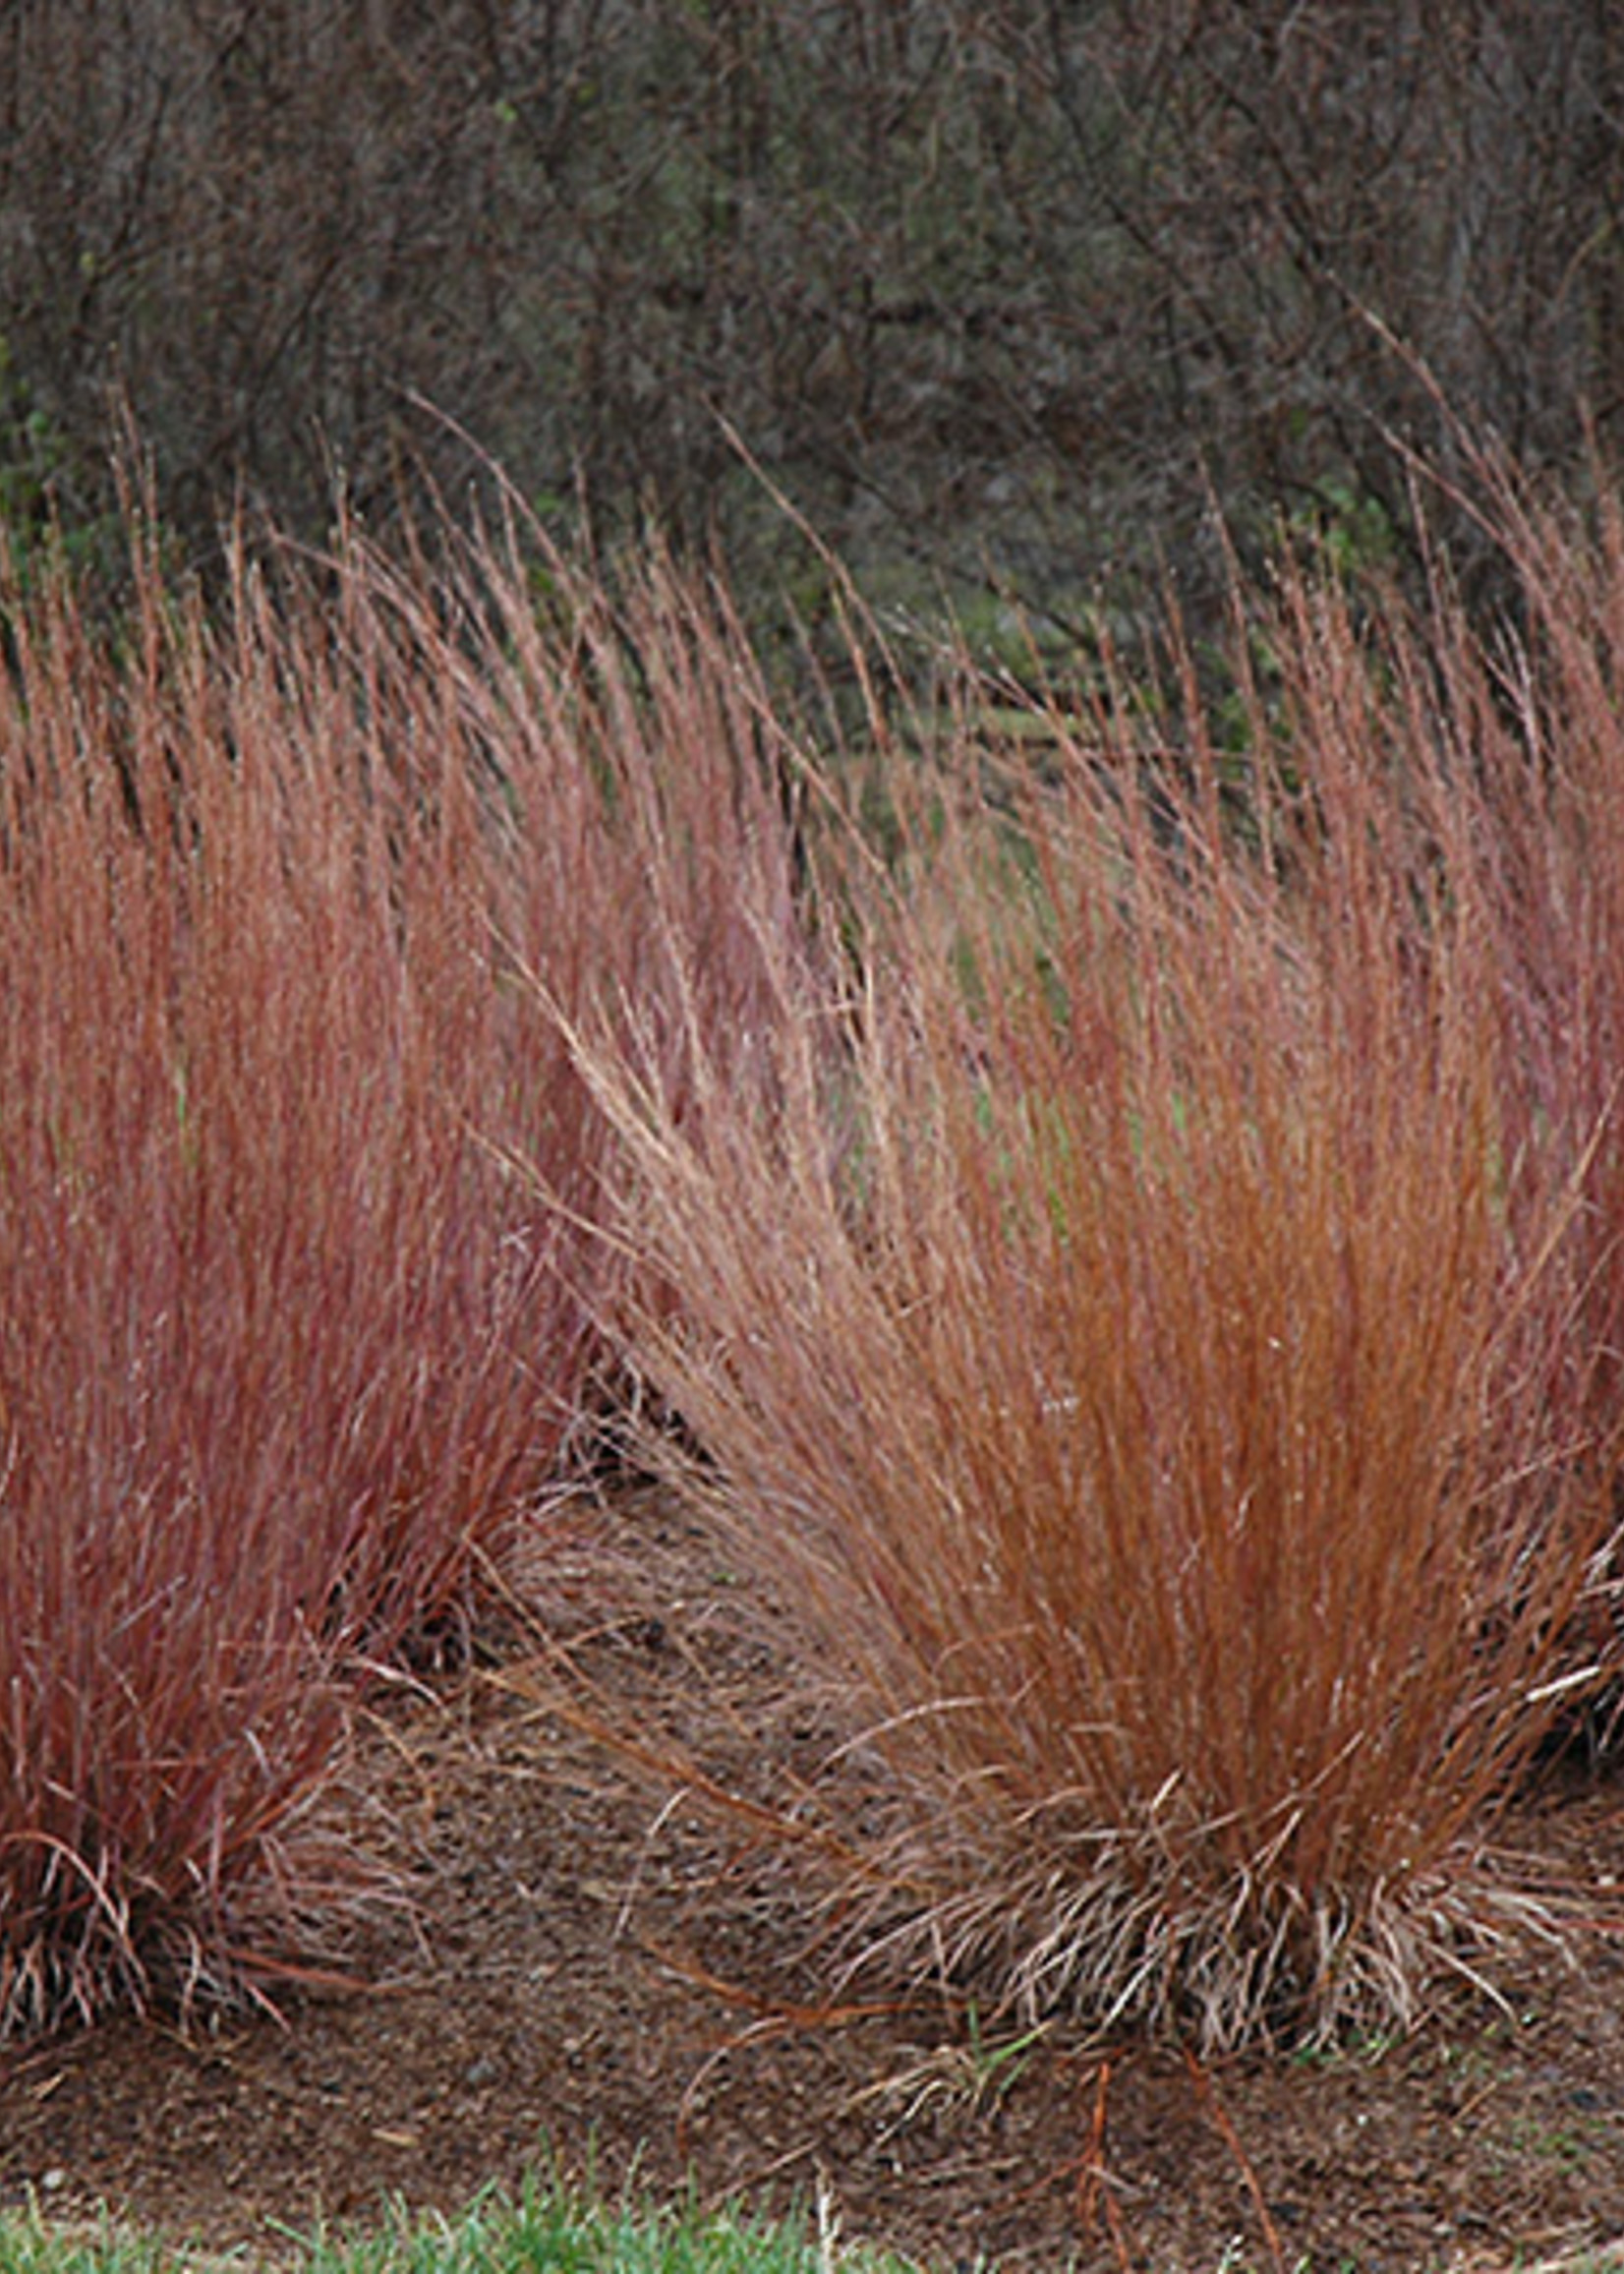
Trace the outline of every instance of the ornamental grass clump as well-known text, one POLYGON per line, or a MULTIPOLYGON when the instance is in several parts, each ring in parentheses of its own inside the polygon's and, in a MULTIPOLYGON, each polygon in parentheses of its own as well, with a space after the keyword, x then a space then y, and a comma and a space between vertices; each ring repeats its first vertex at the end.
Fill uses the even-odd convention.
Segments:
POLYGON ((555 561, 545 612, 516 554, 477 547, 434 577, 350 545, 335 562, 267 576, 239 561, 233 590, 211 615, 142 559, 129 619, 102 637, 66 589, 13 609, 0 690, 0 2033, 91 2014, 110 2002, 219 1997, 272 1986, 349 1881, 316 1805, 340 1771, 357 1680, 452 1637, 477 1608, 482 1576, 530 1538, 602 1357, 595 1321, 613 1311, 614 1250, 591 1228, 611 1140, 537 993, 580 1013, 588 998, 674 1037, 691 1019, 725 1064, 742 1064, 752 910, 787 911, 787 839, 756 747, 752 688, 724 622, 657 565, 618 602, 555 561), (662 943, 681 937, 708 978, 683 1015, 662 943))
POLYGON ((1412 678, 1424 671, 1437 728, 1436 802, 1469 816, 1478 890, 1495 927, 1514 1213, 1538 1212, 1540 1193, 1554 1180, 1572 1179, 1580 1198, 1565 1232, 1563 1260, 1576 1306, 1575 1329, 1548 1392, 1574 1428, 1624 1444, 1624 505, 1602 485, 1590 517, 1542 505, 1500 465, 1479 465, 1486 516, 1516 588, 1516 614, 1489 639, 1474 628, 1439 573, 1428 617, 1399 649, 1412 659, 1412 678))
POLYGON ((313 1485, 330 1450, 311 1440, 314 1395, 289 1345, 303 1337, 317 1369, 333 1355, 320 1250, 290 1215, 283 1176, 334 1174, 316 1134, 339 1150, 364 1135, 337 1095, 301 1078, 253 1082, 228 1111, 219 1094, 232 1051, 273 1053, 297 1024, 324 1043, 309 993, 319 964, 280 903, 221 906, 216 925, 259 959, 258 993, 247 996, 242 960, 216 991, 183 943, 189 912, 172 872, 189 858, 190 818, 169 803, 170 705, 137 668, 118 672, 63 598, 15 629, 16 659, 0 689, 0 964, 6 976, 0 1022, 0 2031, 25 2031, 121 2003, 206 1998, 262 1986, 296 1941, 300 1910, 332 1893, 308 1814, 341 1765, 345 1715, 319 1629, 323 1582, 313 1485))
POLYGON ((989 750, 974 688, 918 791, 897 769, 895 807, 913 816, 903 891, 853 861, 841 990, 782 969, 769 1086, 726 1111, 725 1073, 695 1049, 712 1110, 684 1119, 654 1067, 602 1040, 582 1052, 638 1173, 630 1233, 681 1294, 679 1309, 641 1320, 637 1358, 704 1448, 682 1481, 803 1621, 857 1731, 894 1776, 899 1827, 877 1852, 855 1836, 855 1947, 972 1977, 1015 2007, 1190 2028, 1205 2048, 1410 2019, 1436 1964, 1475 1964, 1544 1914, 1484 1845, 1493 1812, 1546 1722, 1558 1633, 1577 1586, 1583 1483, 1550 1449, 1538 1404, 1537 1347, 1560 1332, 1535 1263, 1508 1258, 1491 935, 1432 845, 1422 858, 1349 620, 1305 607, 1267 697, 1251 692, 1252 758, 1242 770, 1205 740, 1193 698, 1181 747, 1144 750, 1141 703, 1048 715, 1042 767, 989 750))
POLYGON ((1624 1685, 1624 1583, 1617 1529, 1624 1516, 1617 1484, 1624 1455, 1624 506, 1603 480, 1587 514, 1541 500, 1503 464, 1480 452, 1472 459, 1479 510, 1514 591, 1514 607, 1491 635, 1470 621, 1439 565, 1423 618, 1385 624, 1384 664, 1392 700, 1430 732, 1425 827, 1455 838, 1454 861, 1492 930, 1493 994, 1502 1027, 1501 1100, 1508 1234, 1522 1256, 1539 1249, 1553 1188, 1572 1195, 1545 1276, 1562 1287, 1568 1331, 1530 1357, 1544 1366, 1543 1398, 1553 1433, 1589 1450, 1598 1495, 1610 1517, 1569 1638, 1570 1672, 1585 1733, 1615 1744, 1624 1685), (1586 1677, 1600 1677, 1600 1693, 1586 1695, 1586 1677))

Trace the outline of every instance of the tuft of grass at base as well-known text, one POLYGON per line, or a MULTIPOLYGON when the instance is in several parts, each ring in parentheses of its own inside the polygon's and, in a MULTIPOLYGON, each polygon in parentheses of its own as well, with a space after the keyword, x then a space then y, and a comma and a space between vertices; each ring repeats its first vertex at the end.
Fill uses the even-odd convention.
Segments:
POLYGON ((514 2195, 493 2187, 455 2217, 395 2210, 379 2232, 330 2237, 319 2224, 308 2235, 280 2228, 281 2245, 265 2256, 246 2250, 218 2253, 169 2243, 113 2225, 70 2235, 54 2229, 36 2212, 0 2218, 0 2274, 244 2274, 272 2263, 295 2274, 925 2274, 916 2261, 843 2243, 828 2209, 811 2219, 769 2220, 743 2209, 664 2208, 629 2194, 609 2204, 557 2180, 533 2178, 514 2195))

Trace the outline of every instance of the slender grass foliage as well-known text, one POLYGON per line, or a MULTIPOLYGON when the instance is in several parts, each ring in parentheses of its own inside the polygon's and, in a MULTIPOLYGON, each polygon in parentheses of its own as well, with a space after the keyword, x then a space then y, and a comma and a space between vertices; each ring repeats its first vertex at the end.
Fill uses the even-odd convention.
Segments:
POLYGON ((1606 1677, 1591 1733, 1616 1739, 1624 1638, 1619 1612, 1618 1474, 1624 1455, 1624 518, 1616 492, 1602 480, 1588 514, 1544 503, 1503 464, 1480 452, 1473 459, 1480 512, 1517 584, 1517 614, 1490 640, 1468 624, 1439 566, 1426 622, 1391 634, 1392 676, 1414 718, 1425 713, 1432 729, 1431 816, 1449 815, 1461 848, 1456 859, 1493 927, 1496 999, 1503 1031, 1502 1093, 1509 1232, 1523 1256, 1537 1247, 1548 1192, 1565 1183, 1575 1198, 1548 1268, 1562 1286, 1569 1331, 1539 1355, 1552 1431, 1589 1450, 1598 1496, 1613 1516, 1569 1638, 1575 1682, 1588 1666, 1606 1677))
POLYGON ((609 1136, 538 1001, 636 1006, 645 1029, 679 1036, 690 1020, 730 1065, 741 1053, 755 915, 788 913, 787 838, 754 744, 756 704, 726 622, 657 564, 616 606, 557 562, 544 609, 518 557, 488 545, 433 578, 351 548, 331 566, 270 583, 243 563, 231 604, 209 618, 141 563, 135 612, 116 639, 93 637, 67 591, 16 612, 0 694, 0 2028, 27 2028, 117 1999, 250 1987, 335 1889, 310 1809, 343 1758, 343 1681, 444 1625, 531 1519, 581 1410, 616 1265, 589 1220, 609 1162, 609 1136), (656 947, 680 937, 707 979, 684 1010, 656 947))
POLYGON ((1578 1196, 1560 1256, 1574 1310, 1574 1329, 1546 1392, 1573 1431, 1619 1452, 1624 1443, 1624 518, 1616 493, 1602 485, 1590 520, 1538 504, 1502 465, 1479 461, 1484 514, 1519 584, 1518 617, 1490 641, 1472 630, 1438 571, 1429 621, 1393 647, 1413 712, 1425 705, 1435 725, 1434 807, 1465 816, 1476 887, 1493 924, 1502 1015, 1510 1207, 1520 1229, 1553 1180, 1570 1180, 1578 1196))
POLYGON ((1458 605, 1445 560, 1436 560, 1426 610, 1405 611, 1383 595, 1356 637, 1349 597, 1331 588, 1288 592, 1285 648, 1319 660, 1311 683, 1300 670, 1291 696, 1297 744, 1318 751, 1353 726, 1366 771, 1384 767, 1404 860, 1426 875, 1484 934, 1483 983, 1497 1021, 1497 1154, 1509 1275, 1538 1280, 1538 1301, 1518 1308, 1503 1358, 1537 1394, 1552 1453, 1586 1480, 1572 1550, 1601 1540, 1569 1635, 1569 1701, 1593 1721, 1596 1684, 1615 1709, 1623 1663, 1618 1614, 1617 1482, 1624 1445, 1624 522, 1615 492, 1600 480, 1589 514, 1543 502, 1504 462, 1461 437, 1477 515, 1499 551, 1517 605, 1490 632, 1458 605))
POLYGON ((1189 746, 1149 766, 1121 702, 1086 724, 1056 709, 1042 778, 986 748, 973 698, 917 802, 899 773, 896 802, 912 816, 909 892, 870 896, 855 979, 841 997, 781 969, 771 1101, 725 1110, 725 1073, 694 1052, 716 1110, 686 1121, 648 1060, 601 1044, 584 1055, 642 1179, 634 1232, 682 1294, 678 1312, 644 1318, 637 1352, 712 1457, 685 1480, 799 1610, 903 1792, 907 1826, 872 1867, 862 1934, 926 1965, 989 1969, 1015 2005, 1191 2024, 1210 2048, 1276 2027, 1312 2035, 1355 2015, 1409 2019, 1431 1967, 1540 1919, 1483 1849, 1483 1827, 1551 1711, 1543 1692, 1578 1578, 1579 1482, 1550 1453, 1534 1355, 1563 1327, 1535 1262, 1560 1230, 1559 1194, 1522 1262, 1508 1248, 1492 927, 1412 831, 1380 689, 1344 612, 1304 596, 1281 625, 1280 686, 1249 696, 1255 756, 1242 827, 1231 826, 1227 760, 1204 741, 1192 699, 1189 746))
MULTIPOLYGON (((153 1989, 210 1992, 241 1972, 244 1890, 308 1879, 296 1837, 302 1810, 336 1767, 344 1720, 317 1639, 324 1575, 313 1516, 313 1483, 332 1451, 310 1440, 338 1323, 311 1294, 320 1286, 319 1181, 302 1224, 287 1203, 322 1167, 312 1084, 276 1057, 307 1028, 333 1174, 360 1137, 332 1075, 309 975, 322 971, 280 894, 255 910, 244 871, 260 815, 237 827, 223 750, 214 816, 217 900, 184 878, 195 820, 171 795, 197 745, 182 739, 189 691, 162 692, 150 649, 118 672, 59 598, 49 617, 20 626, 18 664, 4 686, 4 868, 0 936, 6 990, 0 1029, 0 1389, 6 1433, 0 1565, 4 1798, 0 1855, 0 2020, 24 2028, 153 1989), (211 975, 186 943, 189 926, 234 939, 238 968, 211 975), (227 1099, 232 1058, 253 1087, 227 1099), (313 1379, 286 1359, 303 1341, 313 1379)), ((206 699, 202 654, 189 700, 206 699)))

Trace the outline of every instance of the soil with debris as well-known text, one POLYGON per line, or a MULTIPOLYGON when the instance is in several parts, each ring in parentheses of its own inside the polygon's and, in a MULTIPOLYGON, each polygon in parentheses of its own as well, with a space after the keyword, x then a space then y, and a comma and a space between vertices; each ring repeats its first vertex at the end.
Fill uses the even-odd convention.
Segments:
POLYGON ((408 1876, 414 1907, 383 1914, 352 1960, 364 1986, 303 1993, 283 2021, 241 2017, 189 2030, 131 2020, 8 2051, 0 2065, 0 2199, 69 2222, 108 2214, 266 2264, 294 2253, 293 2236, 367 2225, 388 2200, 454 2211, 486 2186, 549 2162, 598 2185, 808 2206, 821 2192, 843 2240, 883 2243, 944 2273, 976 2266, 1213 2274, 1222 2265, 1485 2274, 1567 2262, 1624 2238, 1624 1893, 1611 1919, 1606 1889, 1624 1887, 1624 1787, 1561 1768, 1521 1810, 1508 1836, 1599 1889, 1598 1917, 1574 1965, 1533 1956, 1506 1982, 1509 2011, 1453 1988, 1410 2041, 1302 2060, 1247 2058, 1198 2071, 1172 2050, 1093 2043, 1055 2027, 1022 2046, 927 1997, 890 2001, 870 1982, 837 2002, 812 1949, 821 1915, 805 1858, 601 1738, 593 1717, 763 1799, 818 1773, 829 1739, 781 1624, 733 1581, 712 1542, 657 1500, 580 1512, 528 1596, 547 1611, 511 1624, 493 1662, 404 1697, 365 1736, 362 1829, 408 1876), (559 1683, 560 1648, 590 1691, 559 1683))

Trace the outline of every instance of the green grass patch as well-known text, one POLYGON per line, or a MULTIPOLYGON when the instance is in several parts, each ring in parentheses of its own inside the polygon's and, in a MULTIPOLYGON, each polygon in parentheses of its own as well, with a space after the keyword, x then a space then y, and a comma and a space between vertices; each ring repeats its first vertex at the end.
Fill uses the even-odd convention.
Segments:
POLYGON ((775 2221, 740 2208, 705 2209, 692 2202, 667 2209, 630 2191, 612 2203, 560 2180, 533 2176, 515 2194, 493 2187, 456 2217, 395 2210, 376 2233, 333 2236, 319 2223, 307 2233, 280 2228, 278 2245, 263 2256, 250 2250, 219 2252, 165 2242, 113 2224, 70 2234, 55 2229, 36 2210, 0 2221, 0 2274, 213 2274, 221 2268, 249 2268, 271 2261, 304 2274, 923 2274, 916 2261, 843 2243, 831 2208, 775 2221))

